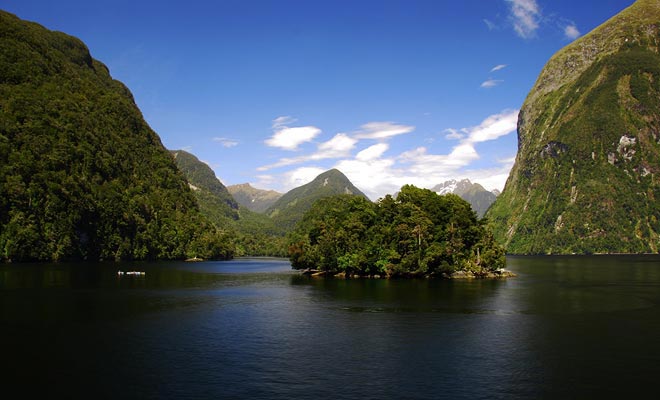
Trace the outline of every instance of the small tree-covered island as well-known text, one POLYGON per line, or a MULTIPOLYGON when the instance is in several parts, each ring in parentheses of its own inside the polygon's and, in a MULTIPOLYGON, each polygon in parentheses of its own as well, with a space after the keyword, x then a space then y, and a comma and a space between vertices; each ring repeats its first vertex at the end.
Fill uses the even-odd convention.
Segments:
POLYGON ((485 219, 479 220, 467 202, 454 194, 440 196, 431 190, 405 185, 395 198, 389 195, 374 203, 360 196, 342 195, 325 198, 317 201, 298 224, 292 233, 289 253, 293 269, 303 270, 315 276, 391 278, 389 277, 494 278, 514 276, 510 272, 502 269, 505 264, 505 253, 503 248, 496 243, 485 219))

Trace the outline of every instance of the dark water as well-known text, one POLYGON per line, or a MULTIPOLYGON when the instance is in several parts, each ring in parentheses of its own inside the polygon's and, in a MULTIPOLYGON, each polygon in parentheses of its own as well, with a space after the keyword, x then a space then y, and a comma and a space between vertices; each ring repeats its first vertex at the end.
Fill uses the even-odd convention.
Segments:
POLYGON ((457 282, 414 280, 316 280, 298 276, 284 260, 246 259, 228 262, 88 265, 0 265, 0 340, 2 363, 0 378, 4 391, 19 388, 22 397, 44 389, 51 396, 74 398, 257 398, 269 399, 492 398, 630 398, 655 396, 660 374, 660 258, 652 256, 508 258, 508 267, 520 276, 506 281, 457 282), (144 276, 118 275, 116 271, 145 271, 144 276))

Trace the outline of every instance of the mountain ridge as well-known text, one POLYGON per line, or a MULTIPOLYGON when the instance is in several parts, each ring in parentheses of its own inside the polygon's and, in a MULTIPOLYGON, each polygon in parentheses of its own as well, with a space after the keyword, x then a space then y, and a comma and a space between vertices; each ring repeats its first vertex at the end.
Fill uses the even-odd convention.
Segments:
POLYGON ((255 212, 264 212, 278 200, 283 194, 273 190, 267 190, 256 188, 247 183, 231 185, 227 187, 227 188, 237 202, 241 205, 255 212))
POLYGON ((266 214, 270 216, 276 223, 279 226, 286 229, 291 229, 302 217, 305 212, 310 209, 313 203, 318 199, 340 194, 350 194, 369 198, 349 181, 350 180, 340 171, 336 169, 332 169, 318 175, 315 179, 308 183, 293 189, 283 195, 272 205, 266 210, 266 214))
POLYGON ((452 193, 457 195, 468 202, 479 218, 483 217, 488 209, 496 199, 497 194, 492 191, 488 191, 480 184, 471 182, 469 179, 456 180, 455 178, 434 186, 431 190, 441 195, 452 193))

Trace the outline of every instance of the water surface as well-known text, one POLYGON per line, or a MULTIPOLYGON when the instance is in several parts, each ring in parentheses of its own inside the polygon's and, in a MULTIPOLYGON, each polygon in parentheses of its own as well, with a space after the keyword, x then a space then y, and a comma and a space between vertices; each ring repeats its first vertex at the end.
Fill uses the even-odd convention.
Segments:
POLYGON ((3 346, 3 387, 18 387, 25 394, 46 388, 54 395, 91 398, 341 398, 539 398, 640 397, 653 394, 660 367, 660 258, 655 256, 596 256, 592 257, 508 257, 508 267, 520 276, 502 281, 356 280, 309 279, 291 270, 288 261, 277 259, 241 259, 227 262, 169 263, 0 265, 0 336, 3 346), (118 275, 118 271, 143 271, 144 275, 118 275))

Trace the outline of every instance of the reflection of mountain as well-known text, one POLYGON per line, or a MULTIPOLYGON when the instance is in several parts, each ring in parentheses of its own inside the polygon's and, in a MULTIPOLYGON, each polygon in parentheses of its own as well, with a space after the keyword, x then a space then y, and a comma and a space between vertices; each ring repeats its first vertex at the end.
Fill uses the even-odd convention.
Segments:
POLYGON ((454 180, 450 180, 438 185, 431 189, 433 191, 441 195, 449 193, 456 194, 468 202, 479 217, 483 216, 491 205, 496 199, 497 195, 495 191, 491 192, 486 190, 479 183, 473 183, 468 179, 464 179, 459 181, 454 180))

